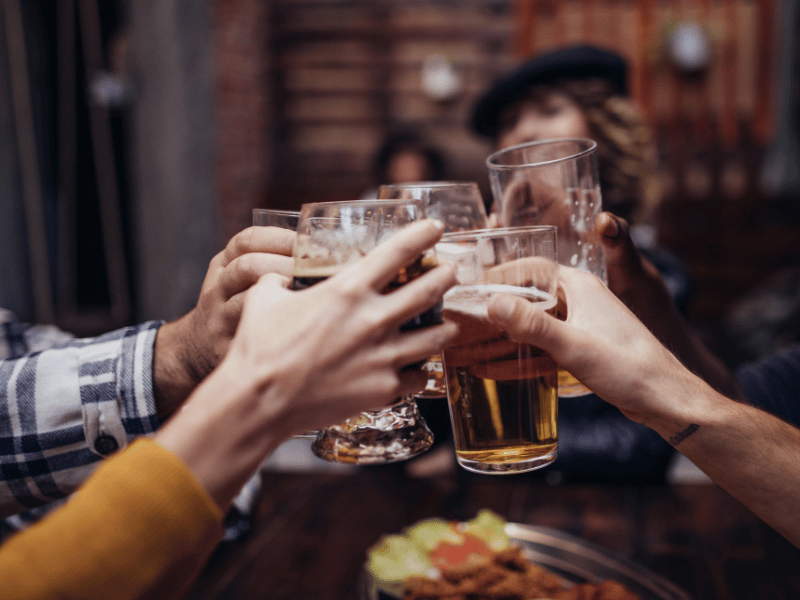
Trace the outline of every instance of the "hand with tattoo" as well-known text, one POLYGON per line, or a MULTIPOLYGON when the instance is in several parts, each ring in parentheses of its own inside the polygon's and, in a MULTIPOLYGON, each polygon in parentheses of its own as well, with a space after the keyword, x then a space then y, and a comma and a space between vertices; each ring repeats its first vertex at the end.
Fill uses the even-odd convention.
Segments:
POLYGON ((543 349, 594 392, 632 419, 653 429, 692 461, 715 481, 793 543, 800 547, 800 522, 797 518, 797 506, 800 500, 800 430, 768 413, 718 392, 702 378, 686 368, 626 306, 595 276, 567 267, 559 266, 560 294, 566 305, 565 321, 551 316, 523 298, 498 293, 489 305, 489 316, 516 341, 531 344, 543 349))

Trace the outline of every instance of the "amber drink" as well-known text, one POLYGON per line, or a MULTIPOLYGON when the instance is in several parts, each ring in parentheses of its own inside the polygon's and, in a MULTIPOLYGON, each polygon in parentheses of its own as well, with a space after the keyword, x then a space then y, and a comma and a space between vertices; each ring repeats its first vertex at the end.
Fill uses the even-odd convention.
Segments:
POLYGON ((512 294, 535 304, 553 316, 556 310, 556 272, 555 227, 548 226, 493 229, 444 236, 437 248, 438 255, 455 263, 459 284, 446 293, 444 300, 444 317, 460 325, 458 336, 442 353, 457 462, 467 470, 484 473, 516 473, 538 469, 554 461, 557 454, 558 376, 556 363, 549 355, 532 345, 513 342, 489 317, 488 308, 493 297, 499 293, 512 294))
MULTIPOLYGON (((462 467, 479 472, 517 472, 535 469, 550 463, 557 454, 557 438, 558 377, 556 364, 550 356, 531 345, 514 343, 488 319, 487 308, 493 286, 463 286, 447 297, 445 305, 445 318, 457 322, 463 332, 453 348, 444 352, 445 371, 450 393, 449 400, 457 458, 462 467), (490 340, 471 343, 469 339, 477 331, 490 340)), ((497 286, 502 291, 521 295, 531 301, 541 302, 542 307, 552 312, 556 302, 551 296, 536 297, 528 291, 520 289, 513 291, 497 286)))

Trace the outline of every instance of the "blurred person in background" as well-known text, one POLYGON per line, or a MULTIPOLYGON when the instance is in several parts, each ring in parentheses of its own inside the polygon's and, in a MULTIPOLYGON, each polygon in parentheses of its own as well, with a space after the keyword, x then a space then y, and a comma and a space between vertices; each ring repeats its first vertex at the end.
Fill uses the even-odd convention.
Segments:
POLYGON ((381 185, 411 183, 429 181, 439 181, 444 178, 446 165, 443 153, 425 140, 421 134, 411 129, 399 129, 388 134, 376 152, 373 161, 371 172, 374 187, 363 194, 362 199, 373 199, 377 197, 378 189, 381 185))
MULTIPOLYGON (((90 476, 101 460, 128 446, 136 437, 152 435, 224 357, 239 321, 244 292, 266 273, 291 274, 294 232, 254 226, 236 235, 219 254, 211 260, 196 306, 182 317, 168 323, 153 321, 131 326, 96 337, 80 339, 53 326, 20 323, 10 312, 0 308, 0 517, 7 517, 0 527, 2 538, 37 520, 90 476)), ((227 515, 226 539, 236 539, 249 529, 252 508, 260 489, 260 477, 254 476, 242 490, 227 515)))
POLYGON ((659 206, 661 195, 657 174, 657 154, 653 134, 640 109, 627 93, 627 64, 619 54, 591 46, 573 46, 542 54, 532 58, 502 77, 480 97, 474 108, 471 124, 473 131, 492 140, 495 149, 541 140, 561 138, 588 138, 597 141, 600 183, 604 210, 623 218, 631 225, 630 233, 639 248, 659 270, 679 307, 684 311, 691 299, 693 284, 688 271, 679 259, 670 252, 656 245, 659 206))
MULTIPOLYGON (((616 252, 627 260, 612 265, 607 251, 608 285, 617 294, 635 302, 642 283, 637 277, 645 272, 662 280, 669 292, 669 299, 658 296, 663 288, 659 283, 646 298, 657 299, 659 305, 649 308, 647 299, 638 302, 639 309, 652 311, 655 322, 663 310, 669 312, 673 304, 683 312, 691 299, 693 283, 687 269, 676 256, 655 244, 659 195, 656 173, 656 151, 652 133, 641 112, 627 94, 627 65, 620 55, 594 46, 573 46, 535 56, 503 76, 479 98, 472 113, 471 126, 475 133, 491 139, 495 149, 541 140, 563 138, 588 138, 597 141, 603 210, 609 212, 598 222, 605 245, 615 248, 632 238, 646 258, 616 252)), ((674 451, 653 431, 624 417, 618 410, 593 395, 560 401, 559 415, 560 439, 559 456, 548 476, 569 481, 597 480, 623 483, 634 481, 663 481, 674 451)), ((694 352, 706 353, 698 349, 688 330, 684 328, 681 341, 694 352)))

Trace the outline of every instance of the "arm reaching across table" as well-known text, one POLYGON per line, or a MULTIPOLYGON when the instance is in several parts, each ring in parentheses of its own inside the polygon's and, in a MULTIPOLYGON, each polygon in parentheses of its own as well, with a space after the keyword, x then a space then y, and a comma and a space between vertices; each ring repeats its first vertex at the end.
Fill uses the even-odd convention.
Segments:
POLYGON ((124 447, 137 436, 151 434, 169 417, 224 355, 238 325, 244 292, 266 273, 291 274, 293 231, 253 226, 236 235, 211 262, 196 307, 174 322, 152 321, 106 333, 97 337, 79 339, 54 327, 20 323, 10 312, 0 309, 0 501, 0 516, 7 516, 63 498, 76 489, 95 469, 98 461, 124 447))
POLYGON ((411 331, 400 330, 407 319, 434 306, 455 282, 453 267, 440 265, 391 293, 382 293, 396 274, 439 238, 444 228, 428 220, 403 230, 362 259, 326 281, 302 291, 289 291, 287 278, 274 273, 264 276, 246 294, 241 320, 226 357, 152 439, 139 441, 106 462, 69 503, 36 525, 12 538, 0 548, 0 572, 4 598, 113 597, 117 599, 182 598, 219 539, 221 516, 239 489, 278 444, 294 432, 322 426, 389 402, 424 385, 426 374, 406 368, 437 352, 454 337, 457 327, 450 322, 411 331), (262 334, 269 324, 270 335, 262 334))
POLYGON ((767 413, 724 396, 686 368, 598 278, 570 268, 560 267, 559 278, 569 312, 565 322, 553 318, 526 301, 509 295, 497 295, 489 309, 490 317, 515 340, 536 345, 551 354, 555 360, 601 397, 617 407, 630 418, 651 428, 690 459, 713 479, 794 544, 800 546, 800 523, 795 515, 800 493, 800 474, 796 469, 800 456, 800 430, 767 413))

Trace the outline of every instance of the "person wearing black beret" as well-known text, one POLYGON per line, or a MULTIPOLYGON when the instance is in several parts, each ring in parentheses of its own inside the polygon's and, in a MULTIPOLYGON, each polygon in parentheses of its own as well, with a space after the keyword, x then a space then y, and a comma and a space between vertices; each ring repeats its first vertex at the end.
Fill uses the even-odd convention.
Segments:
POLYGON ((473 131, 482 136, 491 138, 498 149, 532 141, 562 137, 587 137, 597 141, 604 208, 634 224, 654 225, 660 195, 655 174, 655 148, 652 132, 641 111, 628 94, 626 61, 617 53, 595 46, 572 46, 537 55, 498 79, 478 100, 473 111, 470 125, 473 131))
MULTIPOLYGON (((610 264, 610 257, 625 256, 637 261, 641 251, 656 267, 662 279, 651 289, 660 290, 662 282, 679 308, 685 310, 691 296, 693 282, 679 258, 654 244, 657 208, 660 197, 656 176, 653 134, 642 113, 628 94, 626 59, 617 53, 600 47, 582 45, 558 49, 534 56, 498 79, 475 103, 470 122, 471 129, 479 135, 490 138, 496 150, 532 141, 559 138, 590 138, 597 142, 603 209, 624 220, 611 222, 611 216, 604 217, 620 238, 610 243, 627 248, 627 254, 619 249, 606 253, 610 284, 613 276, 621 273, 625 285, 613 290, 622 297, 625 291, 639 287, 636 278, 641 272, 628 267, 630 263, 610 264), (638 246, 638 251, 630 242, 631 233, 638 246)), ((591 395, 573 399, 562 399, 559 410, 560 445, 558 458, 550 470, 550 477, 574 481, 588 480, 621 483, 664 480, 673 452, 669 445, 641 424, 632 422, 597 396, 591 395)))

